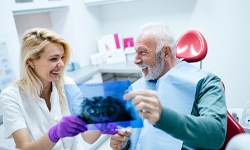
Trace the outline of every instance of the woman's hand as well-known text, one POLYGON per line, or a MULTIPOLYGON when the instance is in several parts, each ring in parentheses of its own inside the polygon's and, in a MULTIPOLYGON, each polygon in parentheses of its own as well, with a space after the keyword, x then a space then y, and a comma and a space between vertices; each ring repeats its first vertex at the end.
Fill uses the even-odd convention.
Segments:
POLYGON ((48 134, 49 138, 51 141, 56 143, 61 138, 68 137, 72 137, 78 135, 80 133, 87 131, 86 123, 82 120, 79 118, 75 116, 64 116, 60 121, 59 123, 49 129, 48 134))

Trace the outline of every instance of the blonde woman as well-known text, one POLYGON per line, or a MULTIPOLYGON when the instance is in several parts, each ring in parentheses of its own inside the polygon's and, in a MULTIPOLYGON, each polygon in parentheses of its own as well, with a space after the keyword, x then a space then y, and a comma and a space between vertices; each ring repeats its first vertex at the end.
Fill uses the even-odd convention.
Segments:
POLYGON ((72 79, 64 77, 64 72, 70 58, 70 50, 69 45, 65 40, 55 33, 49 30, 42 28, 33 28, 25 32, 22 38, 22 43, 20 55, 20 79, 16 82, 8 87, 1 93, 0 102, 4 112, 4 125, 5 137, 8 138, 13 137, 17 148, 24 150, 27 149, 46 149, 56 149, 60 150, 65 149, 81 149, 81 145, 77 140, 76 136, 80 133, 85 141, 89 143, 95 142, 99 137, 101 133, 98 131, 87 131, 86 124, 85 122, 78 118, 70 115, 64 91, 63 85, 69 83, 74 83, 72 79))

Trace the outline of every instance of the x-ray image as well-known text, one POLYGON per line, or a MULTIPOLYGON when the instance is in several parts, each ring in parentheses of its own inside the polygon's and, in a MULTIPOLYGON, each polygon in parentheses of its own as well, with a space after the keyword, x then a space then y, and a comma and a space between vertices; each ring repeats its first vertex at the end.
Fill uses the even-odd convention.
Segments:
POLYGON ((115 122, 120 121, 127 121, 136 119, 134 112, 131 109, 133 108, 126 108, 122 102, 122 101, 114 97, 110 96, 104 97, 99 96, 97 97, 87 98, 83 98, 83 100, 81 106, 81 112, 79 115, 79 117, 86 121, 88 124, 99 123, 115 122))
POLYGON ((91 129, 96 130, 96 124, 101 125, 104 127, 109 123, 115 123, 119 127, 131 127, 138 128, 143 126, 142 120, 132 104, 132 100, 124 100, 123 96, 126 90, 128 90, 131 84, 130 80, 124 80, 120 81, 115 81, 99 83, 88 84, 66 85, 64 87, 71 114, 80 118, 85 121, 88 125, 88 129, 91 130, 91 129))

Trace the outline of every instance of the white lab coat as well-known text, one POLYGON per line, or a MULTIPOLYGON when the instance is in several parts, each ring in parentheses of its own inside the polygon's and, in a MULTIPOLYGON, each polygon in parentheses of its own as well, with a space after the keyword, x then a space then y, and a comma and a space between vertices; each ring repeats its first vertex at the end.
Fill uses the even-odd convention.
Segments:
MULTIPOLYGON (((12 138, 12 133, 22 128, 26 128, 29 130, 32 140, 36 140, 43 135, 53 126, 59 122, 64 115, 70 115, 69 111, 68 106, 62 111, 61 110, 59 101, 59 97, 58 93, 56 89, 55 83, 52 83, 52 91, 50 99, 51 103, 51 111, 48 110, 45 100, 41 98, 35 99, 29 95, 25 91, 21 93, 17 86, 13 85, 9 86, 1 93, 0 98, 0 103, 3 110, 4 117, 3 121, 4 127, 4 132, 5 138, 12 138)), ((67 138, 63 138, 57 142, 53 149, 54 150, 60 150, 65 149, 70 150, 79 149, 83 149, 81 144, 78 142, 76 137, 69 137, 67 138)), ((73 79, 67 78, 67 83, 70 84, 74 83, 73 79)))

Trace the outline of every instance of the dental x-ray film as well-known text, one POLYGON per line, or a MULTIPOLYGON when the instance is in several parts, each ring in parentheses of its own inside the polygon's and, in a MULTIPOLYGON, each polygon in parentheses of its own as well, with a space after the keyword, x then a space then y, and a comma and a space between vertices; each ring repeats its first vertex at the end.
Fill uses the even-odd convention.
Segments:
POLYGON ((129 127, 136 128, 141 128, 143 125, 142 120, 132 104, 132 99, 128 100, 124 100, 123 96, 128 89, 131 84, 130 80, 123 80, 119 81, 114 81, 99 83, 90 83, 76 84, 78 85, 72 84, 68 84, 64 86, 65 91, 71 115, 77 116, 86 122, 89 130, 100 130, 100 125, 102 130, 110 129, 107 124, 111 123, 116 125, 112 127, 121 128, 129 127))

